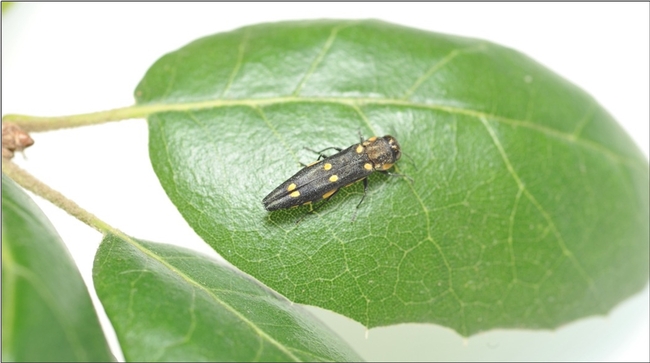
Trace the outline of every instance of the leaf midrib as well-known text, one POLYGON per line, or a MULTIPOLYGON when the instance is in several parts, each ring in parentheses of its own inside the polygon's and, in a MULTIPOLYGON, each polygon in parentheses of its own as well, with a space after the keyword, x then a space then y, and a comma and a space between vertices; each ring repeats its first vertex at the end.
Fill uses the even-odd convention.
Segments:
POLYGON ((301 103, 329 103, 345 105, 354 108, 367 105, 378 105, 410 107, 444 112, 454 115, 470 116, 480 123, 481 118, 489 119, 512 126, 525 128, 537 132, 586 148, 596 151, 619 163, 644 171, 646 166, 639 163, 639 160, 620 155, 600 143, 582 138, 576 132, 568 133, 544 126, 533 122, 486 113, 475 109, 436 104, 420 103, 406 100, 386 98, 314 97, 303 97, 288 96, 284 97, 277 97, 253 99, 236 99, 230 100, 218 99, 203 101, 161 104, 163 103, 140 105, 131 108, 138 109, 137 116, 146 117, 158 113, 173 111, 179 111, 240 106, 246 106, 255 109, 266 106, 282 104, 301 103))
POLYGON ((113 235, 114 238, 121 239, 133 246, 151 258, 157 261, 181 278, 190 284, 195 286, 213 298, 214 300, 236 316, 243 322, 252 328, 259 336, 278 348, 294 361, 303 361, 293 353, 290 348, 276 340, 256 324, 241 313, 231 305, 222 300, 209 289, 195 280, 193 278, 169 263, 163 258, 134 239, 126 235, 113 235))

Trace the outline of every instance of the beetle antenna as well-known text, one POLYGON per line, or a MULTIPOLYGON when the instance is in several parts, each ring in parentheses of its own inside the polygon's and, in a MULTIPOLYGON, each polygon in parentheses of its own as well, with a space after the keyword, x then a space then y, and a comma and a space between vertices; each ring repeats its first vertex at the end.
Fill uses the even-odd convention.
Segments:
POLYGON ((406 156, 409 160, 409 161, 415 170, 418 171, 418 170, 415 163, 410 155, 406 154, 407 153, 402 152, 402 155, 406 156))

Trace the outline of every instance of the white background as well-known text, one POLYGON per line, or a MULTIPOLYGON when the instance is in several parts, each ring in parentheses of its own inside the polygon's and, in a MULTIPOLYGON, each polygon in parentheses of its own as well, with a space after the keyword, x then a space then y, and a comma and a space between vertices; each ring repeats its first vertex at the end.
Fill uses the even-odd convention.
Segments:
MULTIPOLYGON (((199 37, 255 23, 294 19, 339 18, 375 18, 432 31, 486 39, 522 51, 589 92, 618 120, 648 157, 649 93, 649 7, 648 3, 622 4, 393 4, 385 3, 253 4, 148 4, 104 3, 96 4, 17 4, 2 16, 2 114, 13 113, 49 116, 85 113, 132 105, 132 91, 149 66, 159 57, 199 37)), ((146 121, 130 120, 104 125, 32 135, 37 143, 26 152, 27 160, 20 155, 14 159, 28 171, 113 226, 138 238, 182 245, 215 255, 192 231, 163 193, 148 161, 146 121)), ((648 361, 648 287, 641 293, 619 305, 607 317, 595 317, 575 322, 555 331, 493 331, 464 339, 446 328, 421 324, 407 324, 367 331, 357 323, 327 311, 310 308, 368 360, 631 360, 648 361)), ((88 285, 92 286, 92 260, 101 235, 38 197, 34 197, 67 244, 88 285)), ((118 358, 122 356, 100 304, 94 300, 118 358)))

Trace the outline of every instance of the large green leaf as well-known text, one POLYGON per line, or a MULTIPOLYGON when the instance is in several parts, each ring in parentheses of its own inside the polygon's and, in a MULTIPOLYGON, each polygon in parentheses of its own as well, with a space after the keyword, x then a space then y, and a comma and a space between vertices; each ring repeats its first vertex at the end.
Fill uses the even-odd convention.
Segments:
POLYGON ((156 113, 149 117, 151 162, 164 188, 190 225, 223 257, 292 300, 331 309, 371 327, 404 322, 431 322, 448 326, 465 335, 497 327, 551 328, 584 316, 605 313, 624 298, 640 290, 648 281, 648 162, 610 115, 585 92, 518 52, 484 41, 436 34, 374 21, 308 21, 257 25, 203 38, 161 58, 152 66, 136 90, 137 103, 174 111, 156 113), (267 213, 261 204, 261 198, 315 157, 302 147, 320 149, 330 146, 345 147, 357 142, 359 129, 365 136, 393 134, 413 161, 400 160, 397 170, 413 179, 372 176, 367 197, 359 209, 355 208, 363 192, 360 184, 345 189, 323 207, 296 224, 309 208, 267 213))
POLYGON ((127 361, 359 361, 360 357, 332 332, 305 311, 236 271, 200 254, 177 247, 108 235, 101 244, 94 265, 94 281, 99 296, 114 327, 127 361))
POLYGON ((113 361, 113 357, 109 349, 90 299, 88 292, 72 259, 53 226, 32 200, 12 181, 3 174, 2 179, 2 361, 113 361))

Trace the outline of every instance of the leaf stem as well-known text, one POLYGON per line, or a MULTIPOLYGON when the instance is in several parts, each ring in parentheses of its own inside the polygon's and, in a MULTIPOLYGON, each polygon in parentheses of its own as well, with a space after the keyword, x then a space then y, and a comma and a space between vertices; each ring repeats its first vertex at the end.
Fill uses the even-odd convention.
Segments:
POLYGON ((94 215, 82 208, 77 204, 66 197, 64 195, 48 186, 8 159, 2 159, 2 172, 24 188, 45 199, 62 209, 74 217, 103 234, 111 233, 122 237, 126 237, 122 232, 111 226, 94 215))
POLYGON ((144 106, 129 106, 115 109, 85 114, 53 117, 43 117, 13 114, 8 114, 3 117, 3 122, 12 122, 18 124, 25 132, 37 132, 91 125, 128 119, 145 117, 158 107, 144 106))
POLYGON ((277 97, 254 99, 216 99, 190 102, 135 105, 109 110, 90 113, 64 116, 47 117, 13 114, 4 115, 1 121, 14 123, 26 132, 37 132, 50 131, 59 129, 86 126, 137 118, 144 118, 155 113, 193 110, 220 107, 244 106, 256 108, 281 103, 290 103, 309 102, 345 104, 350 106, 368 104, 389 104, 410 105, 410 101, 370 98, 354 98, 336 97, 312 98, 292 96, 277 97))

